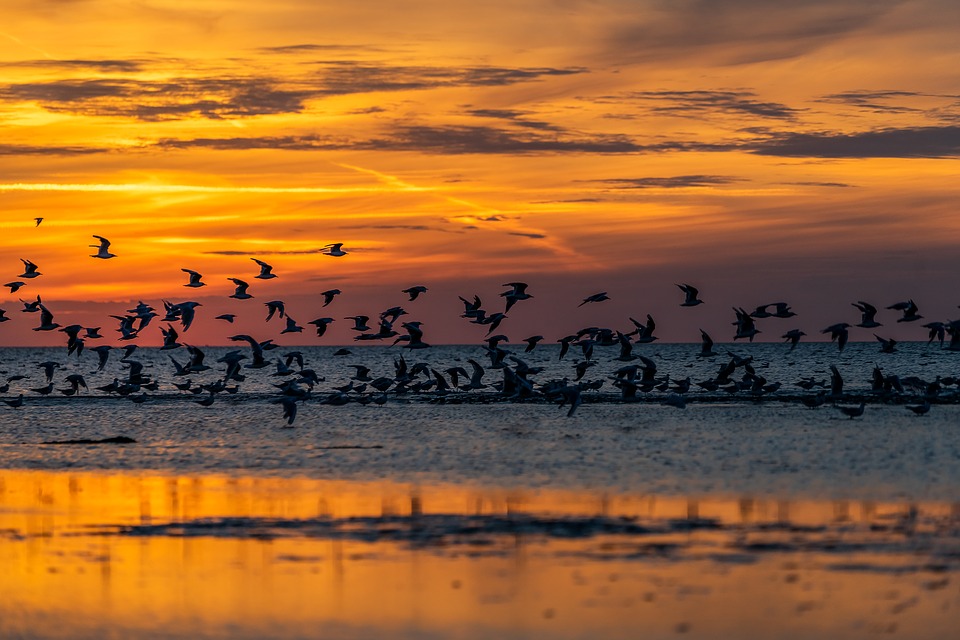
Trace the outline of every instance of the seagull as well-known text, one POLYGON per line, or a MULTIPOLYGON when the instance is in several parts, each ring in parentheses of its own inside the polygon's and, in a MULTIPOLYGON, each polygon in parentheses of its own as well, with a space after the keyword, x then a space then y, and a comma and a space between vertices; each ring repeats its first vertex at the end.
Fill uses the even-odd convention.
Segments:
POLYGON ((14 293, 27 284, 21 281, 13 281, 4 284, 3 286, 10 288, 10 294, 14 293))
POLYGON ((334 257, 341 257, 347 255, 348 252, 342 250, 343 243, 334 243, 325 245, 324 249, 328 250, 323 252, 326 255, 334 257))
POLYGON ((298 333, 303 331, 303 327, 298 325, 294 319, 287 315, 286 320, 286 327, 279 333, 284 334, 294 332, 298 333))
POLYGON ((856 325, 857 327, 866 328, 875 328, 883 325, 875 320, 875 316, 878 312, 876 308, 872 305, 863 301, 859 301, 855 303, 851 303, 851 305, 856 307, 862 314, 861 322, 856 325))
POLYGON ((38 266, 30 261, 25 259, 20 258, 22 263, 23 261, 24 267, 24 273, 19 275, 18 277, 23 278, 35 278, 42 275, 38 270, 38 266))
POLYGON ((905 405, 907 409, 911 411, 918 416, 922 416, 929 412, 931 407, 929 400, 925 400, 923 404, 919 405, 905 405))
POLYGON ((324 297, 324 307, 330 304, 334 300, 335 296, 340 295, 342 292, 338 289, 331 289, 321 293, 324 297))
POLYGON ((315 325, 318 337, 322 337, 325 333, 329 324, 333 322, 333 318, 325 317, 308 322, 308 324, 315 325))
MULTIPOLYGON (((530 294, 526 293, 528 283, 518 282, 512 282, 501 285, 512 287, 512 289, 508 291, 499 294, 506 299, 506 306, 503 313, 508 313, 510 309, 516 302, 534 297, 530 294)), ((475 296, 475 302, 478 307, 474 310, 479 312, 479 298, 475 296)), ((461 298, 468 307, 469 312, 469 305, 466 301, 461 298)))
POLYGON ((701 350, 697 357, 711 357, 717 355, 712 349, 714 342, 710 336, 702 329, 700 330, 701 336, 701 350))
POLYGON ((610 299, 605 292, 595 294, 591 295, 583 299, 583 300, 578 307, 582 306, 588 303, 605 301, 610 299))
POLYGON ((206 285, 207 284, 201 281, 202 276, 199 272, 189 269, 183 268, 180 270, 190 275, 189 276, 189 282, 182 286, 194 288, 198 288, 206 285))
POLYGON ((248 283, 237 278, 226 278, 232 282, 237 286, 234 294, 230 295, 229 298, 242 299, 249 299, 253 297, 252 295, 247 293, 248 283))
POLYGON ((214 319, 223 320, 229 323, 233 323, 236 316, 235 314, 222 314, 215 317, 214 319))
POLYGON ((91 247, 98 249, 98 253, 90 255, 91 257, 103 259, 108 259, 116 256, 108 251, 111 243, 106 238, 96 235, 92 235, 101 242, 99 245, 88 245, 91 247))
POLYGON ((535 335, 522 340, 527 343, 527 345, 524 351, 526 353, 532 352, 539 342, 545 338, 541 335, 535 335))
POLYGON ((99 358, 97 372, 102 371, 105 367, 109 357, 109 353, 112 347, 108 345, 102 345, 93 347, 89 350, 96 352, 99 358))
POLYGON ((747 338, 752 342, 756 334, 761 333, 756 327, 753 318, 743 308, 734 308, 737 318, 733 324, 737 326, 737 330, 733 340, 747 338))
POLYGON ((428 290, 426 286, 418 285, 400 291, 409 295, 409 301, 415 301, 419 295, 426 292, 428 290))
POLYGON ((53 322, 53 315, 45 306, 41 304, 40 309, 41 316, 40 321, 40 325, 32 329, 35 331, 48 331, 56 329, 61 326, 57 323, 53 322))
POLYGON ((10 400, 3 400, 3 402, 9 406, 14 408, 18 408, 22 406, 24 402, 24 397, 21 392, 16 399, 10 400))
POLYGON ((45 219, 42 217, 36 217, 34 218, 35 222, 35 227, 39 227, 42 222, 45 219))
POLYGON ((704 302, 697 297, 699 293, 698 289, 688 284, 677 284, 676 286, 684 292, 685 296, 684 302, 679 306, 688 307, 696 306, 704 302))
POLYGON ((631 316, 629 319, 635 326, 636 330, 627 335, 637 334, 637 343, 645 344, 657 340, 657 337, 653 335, 656 327, 656 323, 650 314, 647 314, 646 319, 646 323, 642 324, 631 316))
POLYGON ((40 310, 41 300, 40 296, 38 294, 36 301, 29 302, 21 300, 24 305, 24 309, 20 310, 23 312, 37 312, 40 310))
POLYGON ((102 338, 103 336, 99 334, 100 327, 85 327, 85 338, 94 339, 102 338))
POLYGON ((887 339, 877 335, 878 334, 874 334, 874 336, 881 345, 881 353, 893 353, 897 350, 895 348, 897 341, 893 339, 887 339))
POLYGON ((271 279, 277 277, 272 271, 273 267, 267 263, 263 261, 256 258, 250 258, 260 266, 260 273, 254 278, 261 279, 271 279))
POLYGON ((903 315, 896 322, 913 322, 924 317, 918 314, 918 308, 912 299, 905 302, 899 302, 887 307, 887 309, 892 309, 901 311, 903 315))
POLYGON ((837 323, 822 330, 821 333, 831 333, 831 340, 837 342, 839 350, 842 351, 847 343, 849 335, 848 330, 850 326, 848 323, 837 323))
POLYGON ((280 319, 285 318, 285 306, 283 301, 277 300, 264 303, 268 308, 268 314, 265 321, 270 321, 276 313, 280 319))
POLYGON ((10 320, 10 318, 6 317, 5 312, 6 314, 6 310, 0 309, 0 323, 5 322, 10 320))
POLYGON ((794 350, 799 341, 801 337, 807 335, 801 330, 797 329, 793 329, 780 336, 791 344, 790 351, 794 350))
POLYGON ((863 415, 865 406, 865 402, 862 402, 856 407, 843 406, 837 405, 837 407, 844 415, 848 416, 851 420, 856 417, 863 415))
POLYGON ((343 318, 354 320, 355 325, 350 329, 361 332, 369 331, 370 327, 366 324, 370 317, 362 315, 356 316, 350 316, 343 318))

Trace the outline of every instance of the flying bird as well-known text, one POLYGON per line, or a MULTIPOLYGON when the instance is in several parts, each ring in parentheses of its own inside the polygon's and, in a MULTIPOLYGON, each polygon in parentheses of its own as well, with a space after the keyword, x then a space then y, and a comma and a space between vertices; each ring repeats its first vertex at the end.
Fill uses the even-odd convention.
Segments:
POLYGON ((861 322, 856 325, 857 327, 866 328, 875 328, 883 325, 875 320, 875 317, 878 311, 874 306, 863 301, 859 301, 855 303, 851 303, 851 305, 856 307, 861 313, 861 322))
POLYGON ((230 295, 229 298, 242 299, 249 299, 253 297, 252 295, 247 293, 248 286, 250 285, 246 282, 237 278, 226 278, 232 282, 237 286, 234 294, 230 295))
POLYGON ((38 270, 38 266, 30 261, 25 259, 20 258, 22 263, 23 261, 24 267, 24 273, 19 275, 18 277, 31 279, 42 275, 38 270))
POLYGON ((677 284, 676 286, 684 292, 685 296, 684 302, 679 306, 688 307, 696 306, 704 302, 698 298, 699 293, 698 289, 688 284, 677 284))
POLYGON ((35 222, 35 227, 39 227, 42 222, 45 219, 42 217, 38 217, 34 218, 35 222))
POLYGON ((3 286, 10 288, 10 294, 14 293, 27 284, 21 281, 13 281, 4 284, 3 286))
POLYGON ((591 295, 583 299, 583 300, 578 307, 582 306, 588 303, 592 303, 605 301, 610 299, 606 292, 602 292, 595 294, 591 295))
POLYGON ((400 291, 409 295, 409 301, 413 301, 417 299, 418 296, 424 293, 428 290, 426 286, 418 285, 400 291))
POLYGON ((801 337, 807 335, 802 330, 796 329, 791 329, 781 336, 784 339, 791 344, 790 351, 794 350, 798 343, 801 337))
POLYGON ((837 342, 839 350, 842 351, 847 343, 849 335, 848 330, 850 326, 848 323, 838 323, 825 328, 820 332, 824 334, 828 333, 831 334, 831 340, 837 342))
POLYGON ((307 323, 316 326, 317 336, 322 337, 325 333, 327 329, 328 325, 334 321, 333 319, 328 317, 324 317, 309 322, 307 323))
POLYGON ((261 279, 270 279, 279 277, 272 273, 273 267, 267 263, 263 261, 256 258, 250 258, 260 266, 260 273, 254 278, 261 279))
MULTIPOLYGON (((512 282, 501 285, 512 287, 512 289, 508 291, 499 294, 506 299, 506 306, 503 313, 508 313, 513 305, 519 301, 528 299, 534 297, 530 294, 526 293, 528 283, 518 282, 512 282)), ((478 305, 476 311, 479 311, 479 298, 475 296, 474 302, 478 305)), ((469 307, 470 306, 464 299, 464 304, 469 307)))
POLYGON ((325 245, 324 249, 328 250, 323 252, 326 255, 336 257, 341 257, 347 255, 348 252, 342 250, 343 243, 334 243, 325 245))
POLYGON ((215 317, 214 319, 223 320, 229 323, 233 323, 236 316, 235 314, 222 314, 215 317))
POLYGON ((331 289, 321 293, 324 297, 324 302, 322 306, 326 306, 330 304, 334 300, 335 296, 340 295, 342 292, 338 289, 331 289))
POLYGON ((187 287, 196 288, 206 286, 206 283, 201 281, 202 276, 199 272, 189 269, 183 268, 180 270, 190 275, 189 276, 189 282, 183 286, 187 287))
POLYGON ((889 306, 886 308, 889 309, 898 310, 902 312, 902 317, 897 320, 898 323, 903 322, 911 322, 922 318, 923 316, 918 314, 918 308, 912 299, 905 302, 899 302, 889 306))
POLYGON ((96 238, 101 243, 98 245, 89 245, 90 247, 99 249, 97 253, 90 256, 92 257, 102 259, 107 259, 115 257, 115 254, 109 252, 108 250, 111 244, 109 240, 101 236, 93 235, 92 237, 96 238))

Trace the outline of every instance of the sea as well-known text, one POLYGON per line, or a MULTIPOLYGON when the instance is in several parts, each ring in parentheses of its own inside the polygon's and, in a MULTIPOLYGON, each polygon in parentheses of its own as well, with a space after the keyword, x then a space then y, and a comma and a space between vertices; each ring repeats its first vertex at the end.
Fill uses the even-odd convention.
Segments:
POLYGON ((700 344, 637 344, 634 360, 619 360, 617 346, 572 347, 562 360, 558 345, 503 345, 509 367, 530 370, 531 394, 497 390, 505 378, 484 346, 382 347, 282 347, 264 352, 268 365, 227 381, 223 391, 193 390, 223 382, 229 351, 253 357, 249 346, 203 347, 205 371, 173 375, 189 359, 185 349, 140 348, 124 360, 115 348, 101 372, 94 352, 68 356, 64 348, 0 348, 0 382, 8 380, 0 417, 0 638, 767 638, 954 637, 960 612, 960 354, 926 343, 899 343, 893 353, 882 353, 878 343, 851 342, 841 352, 834 343, 714 344, 715 356, 700 357, 700 344), (301 398, 281 403, 283 382, 299 377, 282 366, 293 351, 318 380, 301 398), (656 384, 626 398, 615 383, 620 369, 656 366, 656 384), (402 364, 420 372, 405 389, 378 391, 369 382, 394 376, 402 364), (485 368, 481 388, 464 390, 453 384, 449 369, 472 371, 471 359, 485 368), (133 360, 144 384, 118 393, 98 389, 130 376, 133 360), (733 384, 702 388, 733 361, 733 384), (578 389, 575 395, 542 394, 549 388, 578 389), (67 377, 78 375, 86 384, 73 393, 67 377), (878 374, 888 382, 885 392, 873 389, 878 374))

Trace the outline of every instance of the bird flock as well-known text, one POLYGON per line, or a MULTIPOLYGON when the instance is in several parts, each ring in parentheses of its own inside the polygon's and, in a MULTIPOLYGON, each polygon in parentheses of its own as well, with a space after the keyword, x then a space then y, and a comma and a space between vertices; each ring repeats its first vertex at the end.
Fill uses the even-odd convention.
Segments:
MULTIPOLYGON (((511 350, 509 337, 497 332, 515 306, 534 297, 527 282, 504 282, 502 311, 485 308, 480 296, 458 297, 463 306, 461 319, 487 328, 477 357, 465 360, 469 371, 459 364, 441 370, 425 362, 409 363, 401 351, 394 357, 392 373, 377 375, 364 365, 347 365, 354 370, 348 383, 322 392, 317 388, 326 380, 305 362, 303 351, 292 350, 275 357, 271 352, 281 346, 243 333, 229 336, 230 341, 244 344, 246 348, 231 350, 216 360, 217 368, 205 364, 205 352, 182 337, 193 327, 200 301, 163 302, 163 312, 142 301, 121 315, 113 315, 122 346, 86 344, 103 338, 101 327, 61 326, 40 296, 24 300, 21 313, 38 314, 37 332, 59 331, 66 335, 66 356, 80 358, 85 349, 97 355, 95 375, 104 371, 114 350, 121 351, 122 375, 93 390, 144 404, 161 390, 161 381, 136 358, 137 340, 156 317, 163 339, 159 350, 168 354, 173 388, 207 408, 222 394, 237 394, 249 374, 272 368, 273 402, 281 406, 283 422, 292 427, 301 403, 314 401, 333 406, 351 403, 383 405, 391 398, 424 396, 435 402, 492 401, 554 401, 572 417, 586 398, 612 397, 626 403, 651 398, 681 409, 694 394, 737 394, 755 401, 770 398, 799 401, 811 409, 830 403, 851 420, 864 414, 866 399, 844 392, 842 374, 831 364, 830 380, 803 379, 794 383, 803 393, 785 394, 782 383, 767 380, 750 357, 716 353, 712 337, 701 328, 699 358, 720 360, 715 375, 705 380, 675 379, 661 373, 655 359, 634 352, 635 347, 657 341, 655 319, 648 313, 643 321, 630 317, 624 330, 591 326, 557 339, 560 362, 573 352, 571 373, 561 378, 538 380, 545 367, 532 366, 523 359, 546 339, 534 334, 516 344, 525 345, 519 354, 511 350), (587 374, 600 363, 599 354, 609 349, 615 351, 616 371, 602 378, 588 379, 587 374), (172 353, 181 347, 189 356, 183 362, 172 353), (208 381, 195 384, 191 377, 204 375, 208 381), (499 379, 484 383, 484 377, 492 373, 499 379), (616 391, 600 394, 606 383, 616 391), (861 403, 851 406, 840 402, 858 399, 861 403)), ((905 403, 910 411, 922 416, 935 403, 960 395, 960 377, 940 376, 931 381, 885 374, 878 365, 872 372, 869 395, 883 400, 905 403)), ((391 306, 374 318, 364 315, 341 316, 351 322, 357 343, 386 343, 411 352, 430 348, 424 337, 423 322, 399 320, 408 313, 402 306, 391 306)), ((759 305, 752 311, 734 306, 733 339, 752 341, 760 332, 757 320, 787 320, 797 315, 785 301, 759 305)), ((55 376, 62 363, 48 360, 37 365, 43 371, 47 385, 27 390, 40 396, 60 395, 77 398, 92 393, 83 375, 74 373, 63 377, 64 388, 56 388, 55 376)), ((843 351, 854 328, 879 329, 877 307, 863 300, 850 303, 862 315, 859 323, 838 322, 821 330, 843 351)), ((938 341, 941 349, 960 352, 960 320, 923 323, 929 343, 938 341)), ((276 318, 286 323, 279 334, 302 333, 305 329, 289 313, 283 300, 265 301, 267 324, 276 318)), ((13 294, 43 274, 36 263, 22 258, 23 272, 6 285, 13 294)), ((891 304, 885 308, 900 313, 897 323, 915 323, 923 318, 913 300, 891 304)), ((705 305, 696 286, 676 284, 683 295, 680 307, 705 305)), ((116 258, 108 238, 96 235, 92 258, 103 260, 116 258)), ((250 283, 238 277, 229 277, 234 286, 230 299, 251 300, 250 283)), ((269 263, 252 257, 259 270, 251 279, 269 281, 278 277, 269 263)), ((336 318, 323 316, 305 323, 313 327, 317 337, 323 337, 336 318)), ((182 267, 188 279, 182 286, 195 290, 207 285, 198 271, 182 267)), ((794 327, 781 334, 791 352, 806 333, 794 327)), ((611 299, 606 291, 585 296, 576 307, 599 304, 611 299)), ((401 290, 413 304, 430 289, 419 284, 401 290)), ((325 245, 323 254, 338 259, 348 255, 341 242, 325 245)), ((896 341, 874 333, 883 354, 896 351, 896 341)), ((342 291, 333 288, 319 293, 325 308, 333 304, 342 291)), ((10 393, 11 384, 29 377, 15 373, 0 385, 0 393, 10 393)), ((16 409, 25 405, 23 392, 4 403, 16 409)), ((232 325, 238 315, 225 312, 214 318, 232 325)), ((0 309, 0 324, 10 320, 5 309, 0 309)), ((333 355, 348 356, 350 351, 342 348, 333 355)))

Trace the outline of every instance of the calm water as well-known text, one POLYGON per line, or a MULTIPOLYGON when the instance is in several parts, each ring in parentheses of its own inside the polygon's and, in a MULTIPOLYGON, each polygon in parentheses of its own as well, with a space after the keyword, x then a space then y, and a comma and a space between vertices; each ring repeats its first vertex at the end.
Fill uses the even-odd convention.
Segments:
MULTIPOLYGON (((67 359, 62 349, 0 349, 0 370, 29 376, 11 383, 6 399, 25 393, 24 406, 0 410, 0 637, 29 638, 313 638, 519 638, 648 637, 950 637, 960 620, 960 407, 955 386, 946 387, 927 415, 918 418, 898 401, 871 399, 863 416, 851 421, 829 404, 812 410, 797 401, 800 378, 828 379, 830 363, 842 372, 848 393, 866 394, 874 365, 903 379, 957 376, 958 355, 914 342, 889 355, 864 342, 838 353, 834 345, 730 345, 735 354, 752 357, 758 373, 783 387, 758 402, 746 395, 690 390, 686 409, 661 404, 667 393, 656 391, 624 404, 608 378, 620 365, 615 348, 597 349, 585 380, 606 380, 570 418, 554 402, 497 402, 495 391, 389 395, 386 404, 322 405, 334 387, 348 384, 355 363, 392 378, 398 349, 358 348, 335 358, 333 348, 302 348, 307 365, 324 378, 288 429, 274 398, 275 368, 249 371, 237 394, 220 394, 209 408, 174 387, 169 355, 185 362, 184 351, 139 350, 134 357, 161 386, 140 404, 95 390, 73 397, 29 391, 47 384, 38 362, 58 361, 54 386, 66 389, 65 376, 81 372, 92 390, 126 374, 114 353, 105 372, 95 373, 95 353, 67 359), (137 441, 127 445, 68 445, 43 442, 123 435, 137 441)), ((712 377, 729 356, 697 359, 698 345, 646 345, 637 351, 657 362, 660 376, 697 381, 712 377)), ((482 348, 436 347, 403 356, 441 371, 472 358, 487 365, 482 348)), ((557 346, 520 356, 532 366, 546 367, 535 381, 574 376, 575 352, 557 363, 557 346)), ((216 359, 228 349, 209 348, 206 361, 214 370, 190 376, 194 384, 222 379, 216 359)), ((485 384, 503 379, 497 371, 487 371, 485 384)))

